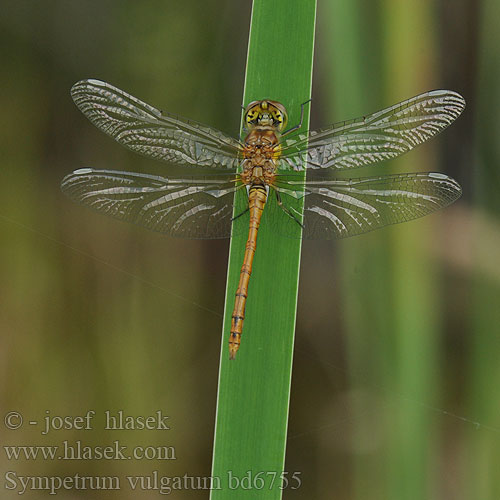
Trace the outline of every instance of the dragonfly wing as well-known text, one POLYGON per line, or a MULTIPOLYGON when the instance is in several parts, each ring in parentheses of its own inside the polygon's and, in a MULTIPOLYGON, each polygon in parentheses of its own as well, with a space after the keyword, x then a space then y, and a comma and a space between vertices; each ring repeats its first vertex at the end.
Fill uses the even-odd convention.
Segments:
POLYGON ((236 170, 238 164, 239 144, 236 140, 213 128, 163 112, 151 106, 107 83, 96 80, 83 80, 75 84, 71 90, 72 98, 78 107, 92 123, 126 147, 147 157, 184 166, 196 166, 236 170))
MULTIPOLYGON (((327 180, 309 181, 306 186, 299 182, 283 181, 277 184, 284 205, 289 207, 292 214, 300 220, 300 212, 295 209, 298 200, 302 199, 304 203, 303 237, 313 239, 334 239, 347 237, 363 233, 389 225, 406 221, 421 217, 450 204, 462 195, 460 185, 450 177, 437 173, 412 173, 343 180, 327 180)), ((285 214, 279 214, 282 229, 288 227, 292 218, 285 214)), ((279 207, 275 207, 275 213, 279 211, 279 207)))
POLYGON ((63 192, 71 198, 100 212, 122 220, 133 222, 152 230, 178 237, 193 238, 223 238, 231 236, 231 225, 234 193, 240 186, 226 179, 201 178, 191 179, 171 179, 145 174, 108 170, 97 170, 85 168, 76 171, 64 178, 61 185, 63 192))
POLYGON ((458 93, 447 90, 437 90, 421 94, 406 101, 364 117, 333 125, 327 128, 311 132, 286 141, 284 148, 280 167, 284 170, 302 170, 306 168, 331 168, 337 170, 355 168, 396 157, 405 153, 440 132, 454 121, 461 113, 465 106, 465 101, 458 93))

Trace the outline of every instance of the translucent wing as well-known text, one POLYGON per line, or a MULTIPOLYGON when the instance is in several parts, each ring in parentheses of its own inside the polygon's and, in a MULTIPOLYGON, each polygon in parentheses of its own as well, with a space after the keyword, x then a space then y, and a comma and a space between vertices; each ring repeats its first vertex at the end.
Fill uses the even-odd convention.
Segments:
MULTIPOLYGON (((373 230, 391 224, 399 223, 421 217, 450 204, 462 195, 460 185, 450 177, 437 173, 412 173, 345 180, 321 180, 307 182, 306 186, 293 180, 282 180, 276 184, 283 203, 294 217, 301 219, 297 207, 300 200, 304 201, 303 237, 314 239, 332 239, 348 237, 373 230)), ((268 204, 273 213, 270 217, 278 231, 293 236, 296 232, 297 223, 276 204, 268 204)))
POLYGON ((234 139, 207 126, 162 112, 109 84, 96 80, 83 80, 73 86, 71 92, 74 101, 80 110, 100 129, 112 137, 118 142, 132 150, 148 157, 181 165, 208 167, 219 169, 236 169, 238 165, 239 142, 234 139))
POLYGON ((89 206, 98 211, 119 219, 136 223, 152 230, 178 237, 195 238, 222 238, 231 236, 231 224, 234 192, 242 186, 223 178, 172 179, 144 174, 107 170, 96 170, 85 168, 76 171, 64 178, 61 185, 63 192, 73 200, 89 206))
POLYGON ((327 128, 300 135, 296 138, 285 141, 280 168, 284 170, 302 170, 306 167, 312 169, 322 168, 343 169, 355 168, 396 157, 410 150, 440 132, 454 121, 461 113, 465 106, 465 101, 458 93, 447 90, 436 90, 421 94, 406 101, 364 117, 333 125, 327 128))

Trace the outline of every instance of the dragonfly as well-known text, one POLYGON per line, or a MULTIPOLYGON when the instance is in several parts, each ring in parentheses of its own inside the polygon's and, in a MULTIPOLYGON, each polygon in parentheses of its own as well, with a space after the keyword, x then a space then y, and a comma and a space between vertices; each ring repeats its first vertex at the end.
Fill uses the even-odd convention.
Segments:
POLYGON ((108 215, 172 236, 191 238, 224 238, 246 233, 247 239, 229 334, 229 357, 234 359, 240 346, 249 284, 261 219, 276 233, 288 237, 332 239, 348 237, 423 216, 452 203, 461 196, 461 187, 454 179, 441 173, 423 172, 343 179, 338 173, 400 156, 437 134, 452 123, 464 109, 465 101, 460 94, 449 90, 429 91, 375 113, 312 131, 301 131, 305 107, 302 103, 300 123, 287 129, 288 115, 284 105, 270 99, 252 101, 243 110, 243 136, 236 139, 214 128, 164 112, 103 81, 88 79, 76 83, 70 91, 75 104, 91 122, 122 145, 149 158, 166 162, 166 176, 135 172, 81 168, 62 179, 61 190, 75 201, 108 215))

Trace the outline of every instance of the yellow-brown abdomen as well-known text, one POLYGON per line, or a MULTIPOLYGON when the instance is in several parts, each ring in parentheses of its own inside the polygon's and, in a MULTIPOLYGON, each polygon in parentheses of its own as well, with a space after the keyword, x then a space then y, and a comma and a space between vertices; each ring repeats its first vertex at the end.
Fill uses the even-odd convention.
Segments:
POLYGON ((248 292, 248 286, 252 270, 254 254, 256 249, 257 235, 260 222, 267 198, 267 191, 264 185, 253 185, 249 190, 249 209, 250 217, 249 232, 245 250, 244 259, 240 274, 239 284, 236 293, 235 304, 232 316, 231 327, 229 342, 229 349, 230 359, 234 359, 239 348, 245 315, 245 309, 248 292))

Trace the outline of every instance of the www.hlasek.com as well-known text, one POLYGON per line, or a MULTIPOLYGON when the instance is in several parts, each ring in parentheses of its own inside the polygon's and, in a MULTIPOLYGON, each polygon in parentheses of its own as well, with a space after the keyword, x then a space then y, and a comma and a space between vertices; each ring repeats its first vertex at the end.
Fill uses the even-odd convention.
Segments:
POLYGON ((64 490, 114 491, 126 488, 133 490, 154 491, 163 495, 168 495, 174 491, 187 490, 248 490, 297 489, 301 486, 300 472, 289 473, 285 472, 267 471, 254 472, 250 470, 240 476, 229 470, 223 486, 221 477, 215 476, 191 476, 187 473, 182 476, 161 476, 156 470, 147 476, 126 476, 122 479, 118 476, 84 476, 77 474, 70 476, 21 476, 13 471, 6 472, 4 485, 5 489, 19 495, 33 491, 43 491, 54 496, 64 490))
POLYGON ((64 440, 61 446, 57 445, 32 445, 28 446, 22 445, 4 445, 3 449, 8 460, 80 460, 177 460, 175 447, 166 445, 154 446, 135 446, 129 449, 126 445, 121 445, 119 440, 115 440, 111 445, 105 446, 90 446, 85 444, 79 440, 72 442, 64 440))

